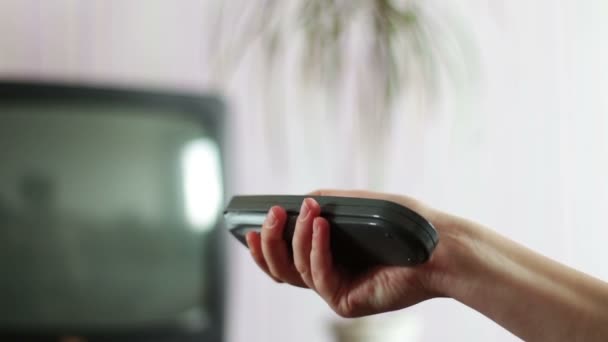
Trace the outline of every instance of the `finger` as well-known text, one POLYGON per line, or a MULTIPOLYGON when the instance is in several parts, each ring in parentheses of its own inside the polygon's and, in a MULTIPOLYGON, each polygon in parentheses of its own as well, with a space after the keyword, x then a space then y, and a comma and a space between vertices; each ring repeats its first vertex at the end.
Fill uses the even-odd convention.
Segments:
POLYGON ((247 243, 250 252, 255 262, 258 266, 260 268, 274 280, 277 282, 282 283, 282 281, 276 278, 271 274, 262 252, 261 243, 261 238, 259 232, 250 231, 252 232, 247 233, 246 238, 247 243))
POLYGON ((290 258, 285 240, 283 236, 284 228, 287 219, 287 215, 284 209, 275 205, 269 211, 265 221, 262 227, 261 238, 261 243, 263 255, 272 276, 290 284, 298 286, 305 286, 290 258))
POLYGON ((318 189, 307 194, 313 196, 325 196, 348 197, 374 198, 378 199, 386 197, 386 194, 375 192, 363 190, 353 190, 331 189, 318 189))
POLYGON ((292 242, 295 267, 299 273, 302 280, 309 288, 314 289, 314 284, 310 270, 310 255, 312 246, 313 224, 314 219, 320 215, 321 208, 314 199, 307 198, 303 201, 296 224, 292 242))
POLYGON ((435 211, 431 208, 423 203, 411 197, 403 195, 389 194, 385 193, 361 190, 351 190, 329 189, 320 189, 309 193, 310 196, 325 196, 348 197, 353 197, 375 199, 389 201, 405 206, 421 215, 427 219, 434 220, 436 215, 435 211))
POLYGON ((334 270, 333 261, 330 248, 330 227, 328 221, 321 217, 314 218, 313 227, 312 247, 310 255, 311 272, 314 285, 317 291, 333 308, 337 303, 337 296, 340 286, 340 281, 339 274, 334 270))
POLYGON ((392 201, 399 202, 405 199, 412 201, 414 201, 414 199, 405 196, 389 194, 385 193, 362 190, 351 190, 329 189, 318 189, 308 194, 311 196, 325 196, 348 197, 354 197, 374 199, 387 200, 392 201))

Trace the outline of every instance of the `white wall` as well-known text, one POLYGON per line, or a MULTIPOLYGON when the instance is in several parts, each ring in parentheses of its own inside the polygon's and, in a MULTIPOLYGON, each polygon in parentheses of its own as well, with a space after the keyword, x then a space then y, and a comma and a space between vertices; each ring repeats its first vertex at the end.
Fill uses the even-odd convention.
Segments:
MULTIPOLYGON (((268 119, 260 98, 259 74, 246 70, 254 60, 246 61, 227 91, 233 112, 231 121, 231 179, 233 192, 254 193, 296 193, 319 187, 364 187, 374 183, 376 188, 413 195, 441 208, 476 219, 542 253, 608 281, 608 270, 602 263, 608 256, 602 243, 608 240, 608 218, 603 214, 608 202, 608 100, 604 93, 608 86, 608 4, 602 0, 590 0, 583 3, 572 0, 508 1, 461 0, 448 2, 460 15, 479 53, 478 81, 455 90, 447 87, 441 100, 424 119, 412 113, 406 102, 392 128, 391 143, 381 164, 382 181, 371 179, 362 166, 371 161, 358 151, 357 138, 350 130, 349 113, 346 109, 335 120, 327 119, 319 104, 292 89, 283 94, 285 119, 270 129, 286 131, 280 147, 268 147, 268 119), (284 148, 290 154, 276 156, 284 148)), ((0 5, 0 75, 57 78, 75 81, 107 82, 145 86, 162 86, 203 91, 211 87, 208 53, 209 32, 216 28, 210 10, 216 4, 211 1, 52 1, 4 0, 0 5)), ((306 291, 275 285, 254 268, 245 250, 231 242, 230 324, 228 334, 231 341, 330 341, 329 323, 337 319, 316 297, 306 291)), ((433 341, 445 339, 509 341, 515 338, 480 315, 451 300, 433 300, 402 312, 398 318, 409 328, 410 340, 433 341)))

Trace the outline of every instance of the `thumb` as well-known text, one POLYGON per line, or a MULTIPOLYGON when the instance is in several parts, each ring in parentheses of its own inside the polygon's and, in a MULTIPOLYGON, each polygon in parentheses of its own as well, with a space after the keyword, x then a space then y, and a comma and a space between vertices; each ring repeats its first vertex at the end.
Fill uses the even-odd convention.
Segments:
POLYGON ((307 194, 310 196, 325 196, 348 197, 353 197, 383 200, 393 202, 406 207, 418 213, 427 219, 432 221, 436 219, 437 213, 435 210, 421 202, 411 197, 407 196, 377 192, 362 190, 350 190, 328 189, 319 189, 307 194))

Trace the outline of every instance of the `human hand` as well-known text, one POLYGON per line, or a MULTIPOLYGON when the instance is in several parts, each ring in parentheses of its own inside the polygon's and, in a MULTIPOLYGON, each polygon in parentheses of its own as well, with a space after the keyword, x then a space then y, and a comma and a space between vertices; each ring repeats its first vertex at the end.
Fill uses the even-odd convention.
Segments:
MULTIPOLYGON (((334 265, 330 248, 331 230, 328 221, 320 215, 321 208, 313 198, 306 198, 303 203, 298 217, 292 242, 293 258, 289 253, 287 244, 283 238, 283 232, 287 217, 285 210, 277 205, 271 208, 260 233, 250 231, 246 237, 250 251, 257 265, 276 281, 311 289, 317 292, 335 312, 344 317, 356 317, 400 309, 440 295, 434 283, 440 276, 446 253, 442 251, 441 241, 428 263, 414 267, 377 266, 358 274, 353 274, 334 265)), ((409 197, 362 191, 321 190, 311 193, 311 196, 336 196, 370 198, 388 200, 405 206, 417 212, 435 225, 449 220, 449 216, 426 206, 409 197)))
POLYGON ((401 204, 415 211, 433 224, 439 234, 439 242, 427 263, 413 267, 378 266, 358 274, 352 274, 333 264, 330 247, 331 231, 328 221, 320 216, 320 206, 311 198, 307 198, 302 205, 292 241, 293 258, 289 253, 282 235, 287 216, 284 209, 276 206, 271 208, 260 233, 250 232, 247 236, 248 245, 255 261, 268 275, 277 281, 312 289, 318 293, 336 313, 344 317, 355 317, 401 309, 431 298, 442 296, 450 297, 482 313, 524 340, 553 341, 604 341, 608 335, 608 283, 572 269, 535 252, 476 223, 438 211, 408 197, 361 191, 322 190, 310 194, 314 196, 338 196, 383 199, 401 204))

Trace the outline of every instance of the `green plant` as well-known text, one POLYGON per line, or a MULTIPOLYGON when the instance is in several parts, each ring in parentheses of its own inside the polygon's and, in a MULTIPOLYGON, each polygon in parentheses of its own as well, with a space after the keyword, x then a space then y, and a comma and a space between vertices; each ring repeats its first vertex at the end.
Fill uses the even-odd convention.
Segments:
POLYGON ((437 55, 437 37, 432 36, 445 34, 420 5, 421 0, 398 1, 384 0, 305 0, 295 1, 267 0, 249 1, 249 10, 242 10, 238 17, 226 16, 225 19, 235 24, 229 28, 235 30, 235 26, 240 26, 242 30, 222 37, 237 37, 227 43, 230 56, 223 61, 236 65, 252 46, 259 44, 263 49, 268 63, 275 63, 277 58, 294 40, 294 36, 301 35, 304 41, 301 56, 301 71, 307 81, 323 82, 327 85, 335 86, 344 71, 345 61, 346 41, 349 35, 364 34, 370 41, 362 42, 368 46, 361 51, 369 56, 369 66, 373 68, 377 76, 377 85, 385 90, 385 95, 389 101, 407 84, 414 81, 418 89, 422 88, 430 94, 436 86, 438 69, 441 63, 442 56, 437 55))
MULTIPOLYGON (((301 88, 300 96, 306 96, 306 90, 324 94, 323 98, 329 101, 329 112, 339 112, 339 103, 350 102, 356 112, 348 114, 356 123, 362 142, 367 144, 363 150, 375 151, 382 140, 377 136, 385 136, 396 102, 405 94, 410 102, 429 104, 438 95, 443 75, 464 70, 462 39, 455 34, 460 31, 443 12, 428 5, 427 0, 253 0, 241 2, 231 12, 228 7, 239 0, 225 0, 223 7, 224 32, 216 37, 221 46, 219 59, 224 71, 233 70, 252 54, 258 55, 262 77, 270 81, 260 86, 267 91, 267 100, 277 103, 282 98, 273 87, 284 88, 288 86, 301 88), (288 58, 295 58, 298 78, 289 86, 273 79, 288 58), (338 101, 344 96, 349 96, 345 101, 338 101), (346 95, 344 89, 351 89, 346 95)), ((281 117, 274 108, 276 104, 270 103, 266 112, 274 122, 280 122, 281 117)), ((224 79, 231 72, 224 72, 220 74, 224 79)))

